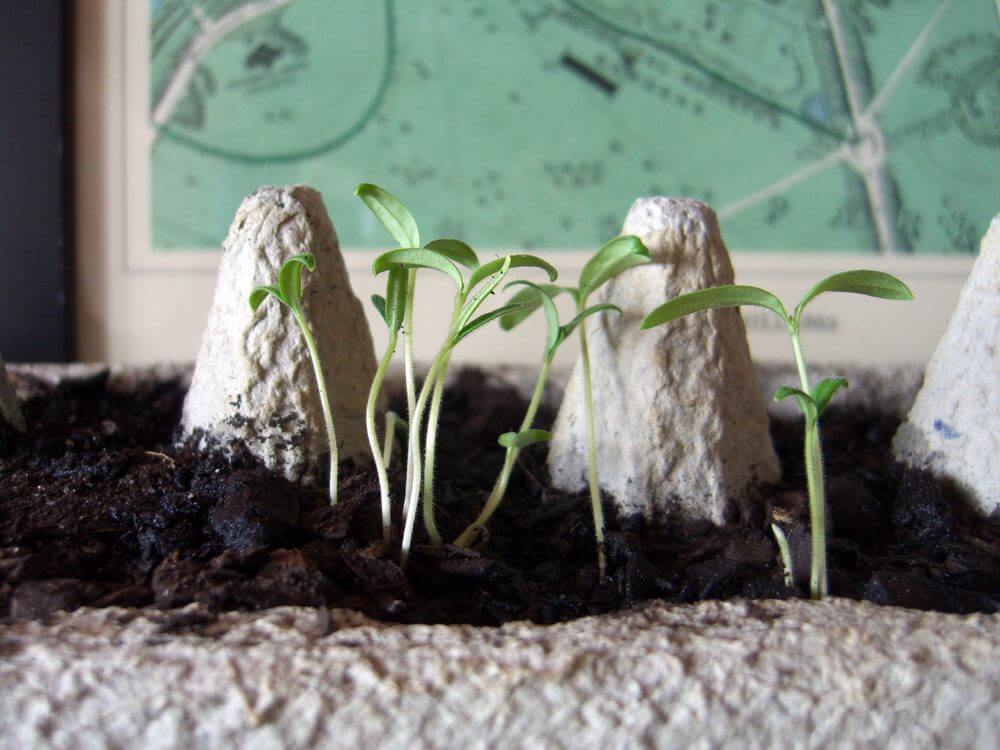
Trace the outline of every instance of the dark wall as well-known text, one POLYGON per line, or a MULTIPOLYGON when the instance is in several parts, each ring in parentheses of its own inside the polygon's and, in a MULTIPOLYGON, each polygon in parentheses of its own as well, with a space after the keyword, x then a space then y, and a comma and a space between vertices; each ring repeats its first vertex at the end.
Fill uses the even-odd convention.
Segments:
POLYGON ((66 71, 69 10, 62 0, 3 0, 0 4, 0 353, 6 361, 63 361, 72 357, 71 303, 69 277, 70 242, 68 205, 69 173, 68 85, 66 71))

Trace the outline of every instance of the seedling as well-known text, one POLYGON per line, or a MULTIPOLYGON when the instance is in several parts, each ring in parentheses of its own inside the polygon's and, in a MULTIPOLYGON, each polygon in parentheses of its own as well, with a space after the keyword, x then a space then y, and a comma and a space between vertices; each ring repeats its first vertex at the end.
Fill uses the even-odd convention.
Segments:
MULTIPOLYGON (((564 291, 572 298, 575 306, 576 316, 566 327, 567 331, 563 338, 575 328, 579 329, 587 428, 588 452, 588 479, 597 550, 598 573, 603 576, 605 568, 603 511, 600 499, 595 425, 589 351, 585 325, 579 325, 589 315, 609 309, 618 309, 608 305, 587 306, 588 297, 607 282, 633 266, 645 263, 650 259, 648 251, 639 239, 633 236, 620 236, 606 243, 585 265, 581 272, 577 287, 544 287, 547 298, 564 291)), ((544 305, 538 297, 525 290, 523 299, 511 301, 521 308, 505 314, 506 327, 513 327, 539 306, 544 305)), ((558 330, 558 318, 552 318, 546 306, 550 341, 554 330, 558 330)))
POLYGON ((445 244, 432 243, 426 248, 413 248, 390 251, 376 259, 373 269, 376 274, 399 269, 430 269, 446 274, 455 284, 456 292, 451 321, 445 340, 431 364, 409 421, 408 460, 413 472, 413 480, 403 505, 404 525, 400 562, 404 565, 408 557, 422 481, 424 522, 433 545, 441 545, 441 537, 435 525, 433 503, 434 453, 436 443, 437 425, 446 371, 454 348, 471 333, 506 314, 517 311, 520 307, 507 305, 480 315, 476 314, 513 267, 534 267, 544 269, 553 281, 557 272, 549 263, 530 255, 518 254, 504 256, 474 268, 466 280, 452 259, 456 249, 455 240, 445 244), (419 437, 424 414, 432 397, 425 441, 426 474, 423 469, 419 437))
MULTIPOLYGON (((637 237, 627 235, 615 238, 604 245, 585 265, 581 272, 577 287, 564 289, 574 300, 578 317, 585 313, 589 296, 604 284, 631 267, 648 262, 649 252, 637 237)), ((580 339, 588 449, 588 480, 597 546, 598 569, 599 575, 603 576, 605 568, 603 508, 600 499, 596 433, 589 348, 585 325, 578 325, 580 339)))
POLYGON ((272 296, 290 309, 301 331, 310 354, 324 419, 330 454, 330 464, 328 492, 331 506, 337 503, 338 473, 338 449, 331 406, 322 365, 313 336, 301 307, 301 276, 303 267, 311 271, 315 268, 315 260, 312 254, 306 253, 292 256, 279 269, 277 285, 260 286, 252 290, 249 296, 249 305, 255 312, 267 297, 272 296))
POLYGON ((868 270, 857 270, 830 275, 812 287, 789 314, 779 299, 771 292, 752 286, 728 285, 701 290, 682 295, 658 307, 648 314, 642 324, 643 330, 662 325, 692 313, 720 307, 758 306, 772 311, 782 319, 789 334, 800 382, 800 388, 781 386, 774 394, 775 401, 793 396, 802 411, 805 423, 804 452, 807 484, 810 502, 811 548, 810 593, 813 599, 821 599, 827 592, 824 479, 819 428, 819 419, 837 390, 848 385, 846 379, 837 377, 823 379, 811 389, 800 340, 802 314, 809 302, 825 292, 845 292, 892 300, 913 300, 913 294, 902 281, 886 273, 868 270))
MULTIPOLYGON (((362 183, 357 186, 354 192, 367 206, 401 247, 420 247, 419 229, 411 213, 397 198, 380 187, 369 183, 362 183)), ((415 289, 415 270, 409 270, 406 274, 406 282, 402 290, 402 321, 404 356, 404 375, 408 418, 412 418, 416 400, 413 349, 413 305, 415 289)), ((408 462, 406 477, 406 493, 408 496, 412 481, 412 469, 408 462)), ((387 523, 385 516, 385 495, 387 488, 383 483, 383 530, 387 523)), ((394 353, 394 346, 387 349, 394 353)), ((372 428, 368 433, 371 441, 372 428)))
POLYGON ((376 409, 386 371, 395 352, 398 334, 404 315, 407 288, 408 288, 406 271, 394 270, 387 275, 386 297, 373 296, 373 303, 385 321, 389 332, 387 347, 377 367, 369 393, 366 408, 366 429, 379 483, 383 536, 383 543, 387 546, 391 543, 392 535, 391 504, 390 490, 387 472, 387 465, 391 451, 392 431, 388 424, 385 438, 388 448, 384 451, 379 451, 378 440, 375 424, 376 409))
POLYGON ((507 286, 522 285, 526 287, 511 298, 508 305, 519 309, 502 317, 500 322, 503 329, 509 330, 518 325, 539 307, 543 309, 546 319, 546 341, 540 370, 525 415, 517 432, 508 432, 501 435, 497 441, 506 451, 503 467, 479 516, 454 542, 455 546, 467 547, 484 534, 486 525, 504 497, 515 462, 522 448, 535 443, 546 441, 551 437, 549 432, 532 427, 548 377, 553 359, 559 347, 586 317, 608 310, 621 311, 615 305, 601 304, 588 308, 565 325, 560 325, 558 312, 551 298, 564 290, 556 285, 538 285, 525 281, 515 281, 507 286))

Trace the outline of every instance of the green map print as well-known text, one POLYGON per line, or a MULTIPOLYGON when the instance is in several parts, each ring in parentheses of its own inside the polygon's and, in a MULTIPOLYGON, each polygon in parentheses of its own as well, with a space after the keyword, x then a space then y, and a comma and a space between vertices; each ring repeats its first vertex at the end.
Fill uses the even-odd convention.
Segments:
POLYGON ((428 236, 458 236, 482 248, 593 248, 617 232, 635 196, 661 194, 701 198, 718 210, 729 245, 737 250, 911 253, 972 253, 1000 203, 1000 25, 993 0, 426 0, 151 0, 150 115, 156 134, 151 154, 153 245, 158 250, 219 247, 240 199, 261 185, 301 182, 321 188, 344 246, 382 248, 389 240, 350 191, 361 181, 376 181, 399 195, 413 210, 428 236))

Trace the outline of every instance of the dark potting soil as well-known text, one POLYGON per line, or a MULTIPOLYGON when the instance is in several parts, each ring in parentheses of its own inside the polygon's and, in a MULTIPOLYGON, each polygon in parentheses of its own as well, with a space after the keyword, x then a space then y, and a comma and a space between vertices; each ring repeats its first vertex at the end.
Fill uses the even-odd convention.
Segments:
MULTIPOLYGON (((523 450, 506 498, 479 550, 429 547, 421 534, 405 574, 380 543, 379 489, 372 469, 342 465, 339 504, 330 508, 321 489, 298 487, 262 468, 251 456, 202 454, 173 442, 185 390, 175 382, 154 383, 127 398, 110 392, 105 375, 61 383, 24 403, 28 435, 0 432, 0 616, 33 618, 83 605, 178 607, 196 601, 204 606, 177 626, 195 625, 219 611, 287 605, 344 606, 393 621, 492 624, 521 618, 550 623, 617 609, 653 598, 686 603, 706 598, 803 596, 807 585, 809 544, 799 421, 773 421, 772 434, 786 480, 765 488, 728 527, 673 526, 663 534, 608 516, 607 576, 598 581, 588 495, 558 492, 548 484, 544 444, 523 450), (799 580, 787 589, 769 524, 774 519, 785 527, 799 580)), ((996 612, 1000 606, 1000 522, 967 515, 931 476, 893 464, 888 447, 899 420, 879 413, 842 411, 833 406, 823 418, 827 465, 830 593, 898 606, 954 612, 996 612)), ((451 540, 476 516, 504 458, 495 438, 521 421, 525 400, 478 370, 463 370, 444 402, 437 473, 437 516, 444 537, 451 540)), ((397 497, 401 494, 402 462, 396 460, 390 471, 397 497)), ((552 413, 542 413, 539 425, 551 422, 552 413)))

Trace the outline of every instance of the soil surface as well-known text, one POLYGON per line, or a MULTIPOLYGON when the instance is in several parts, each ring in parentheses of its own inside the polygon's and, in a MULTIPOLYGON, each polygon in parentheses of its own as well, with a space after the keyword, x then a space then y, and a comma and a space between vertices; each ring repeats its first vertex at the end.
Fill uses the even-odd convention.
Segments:
MULTIPOLYGON (((523 450, 506 497, 479 549, 432 548, 421 533, 405 574, 380 543, 378 486, 372 469, 342 465, 339 505, 331 509, 320 489, 298 487, 266 471, 249 455, 202 454, 174 442, 185 390, 176 381, 150 385, 127 398, 110 392, 105 374, 45 387, 24 404, 28 435, 0 430, 0 617, 34 618, 84 605, 178 607, 195 601, 204 605, 170 627, 193 627, 221 610, 296 605, 351 607, 381 619, 406 622, 495 624, 520 618, 547 623, 618 609, 652 598, 683 602, 722 597, 779 598, 805 595, 808 573, 808 518, 802 459, 802 430, 798 420, 774 421, 770 429, 784 469, 785 482, 761 488, 759 497, 744 502, 740 520, 727 527, 675 527, 657 534, 628 519, 608 518, 607 575, 598 580, 588 496, 562 493, 549 486, 543 444, 523 450), (797 581, 788 589, 769 523, 776 520, 784 527, 792 552, 797 581)), ((830 593, 892 605, 949 612, 994 612, 1000 610, 1000 520, 973 518, 929 475, 895 465, 888 448, 899 420, 879 413, 843 412, 833 405, 823 418, 827 468, 830 593)), ((526 404, 516 392, 474 369, 462 371, 444 401, 438 462, 438 523, 446 539, 453 539, 478 513, 504 458, 495 439, 518 424, 526 404)), ((398 498, 404 478, 398 452, 389 472, 398 498)), ((542 412, 537 426, 548 425, 554 415, 542 412)))

